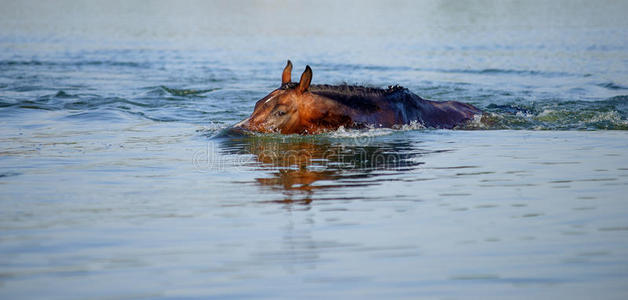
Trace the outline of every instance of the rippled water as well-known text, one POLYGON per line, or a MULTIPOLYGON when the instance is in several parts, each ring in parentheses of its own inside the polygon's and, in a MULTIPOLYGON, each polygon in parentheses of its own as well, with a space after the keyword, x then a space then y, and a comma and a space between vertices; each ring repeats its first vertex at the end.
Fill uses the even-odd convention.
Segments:
POLYGON ((628 295, 628 205, 625 199, 628 183, 628 36, 625 2, 453 2, 335 3, 252 2, 247 5, 215 2, 87 3, 70 1, 40 2, 3 3, 0 24, 0 299, 95 299, 316 298, 534 298, 625 299, 628 295), (224 129, 249 115, 255 102, 279 85, 281 70, 289 57, 295 65, 295 75, 308 63, 314 71, 313 83, 349 83, 384 87, 396 83, 427 99, 467 101, 488 112, 486 118, 469 123, 464 130, 402 129, 341 130, 317 136, 233 135, 224 129))

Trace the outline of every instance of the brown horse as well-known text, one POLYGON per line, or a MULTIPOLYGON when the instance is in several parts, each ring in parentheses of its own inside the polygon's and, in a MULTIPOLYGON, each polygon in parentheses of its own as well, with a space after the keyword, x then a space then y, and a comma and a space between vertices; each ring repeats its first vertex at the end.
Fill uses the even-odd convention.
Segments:
POLYGON ((298 83, 291 82, 292 63, 288 60, 282 75, 282 86, 257 102, 251 116, 235 125, 233 128, 265 133, 276 132, 286 134, 316 134, 335 130, 341 127, 348 128, 382 127, 393 128, 406 124, 417 123, 426 127, 451 129, 464 124, 482 111, 471 105, 453 101, 441 102, 426 100, 400 86, 392 86, 386 89, 344 85, 310 85, 312 78, 312 69, 307 65, 298 83))

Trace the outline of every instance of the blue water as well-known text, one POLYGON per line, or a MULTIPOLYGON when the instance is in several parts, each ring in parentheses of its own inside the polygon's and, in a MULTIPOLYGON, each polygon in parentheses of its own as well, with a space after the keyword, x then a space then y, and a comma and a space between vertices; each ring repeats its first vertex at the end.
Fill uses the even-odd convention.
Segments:
POLYGON ((0 21, 0 299, 139 299, 275 298, 580 299, 625 299, 628 295, 628 151, 628 4, 619 1, 475 2, 251 2, 247 3, 139 1, 95 3, 65 0, 52 2, 2 2, 0 21), (313 69, 313 84, 349 83, 381 87, 398 84, 427 99, 468 101, 487 112, 485 118, 468 123, 462 130, 437 130, 420 128, 343 130, 316 136, 230 135, 224 129, 251 114, 255 102, 279 86, 286 59, 294 61, 293 79, 309 64, 313 69))

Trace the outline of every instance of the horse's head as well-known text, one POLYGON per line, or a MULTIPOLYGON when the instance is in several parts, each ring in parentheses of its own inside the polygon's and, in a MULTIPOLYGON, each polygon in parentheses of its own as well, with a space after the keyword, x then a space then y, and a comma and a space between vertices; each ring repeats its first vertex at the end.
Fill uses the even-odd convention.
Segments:
POLYGON ((240 128, 252 131, 268 133, 273 132, 277 132, 286 134, 295 133, 307 133, 308 127, 307 121, 313 102, 313 94, 308 91, 312 78, 312 72, 311 67, 307 66, 298 83, 291 82, 291 77, 292 63, 288 60, 287 64, 283 71, 281 87, 275 90, 257 102, 253 112, 250 117, 235 125, 235 128, 240 128))

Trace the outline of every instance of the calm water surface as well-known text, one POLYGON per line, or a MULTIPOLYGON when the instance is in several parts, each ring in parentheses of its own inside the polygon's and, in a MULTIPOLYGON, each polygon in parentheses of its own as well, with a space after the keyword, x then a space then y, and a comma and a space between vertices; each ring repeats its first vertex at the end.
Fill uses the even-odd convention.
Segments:
POLYGON ((151 2, 87 3, 70 1, 48 2, 3 2, 0 19, 0 299, 112 299, 305 298, 548 299, 625 299, 628 295, 628 29, 626 2, 451 2, 338 3, 252 2, 248 5, 213 2, 151 2), (316 136, 232 135, 224 129, 249 115, 256 101, 278 86, 283 65, 290 57, 298 74, 307 63, 314 69, 314 83, 364 84, 381 87, 397 83, 428 99, 467 101, 488 112, 487 119, 453 131, 416 128, 338 131, 316 136))

